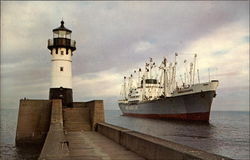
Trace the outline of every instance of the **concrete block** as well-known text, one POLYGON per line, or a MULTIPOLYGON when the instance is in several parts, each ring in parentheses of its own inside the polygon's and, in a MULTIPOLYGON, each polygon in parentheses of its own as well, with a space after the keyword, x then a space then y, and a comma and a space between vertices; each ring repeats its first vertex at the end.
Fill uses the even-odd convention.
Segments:
POLYGON ((63 109, 64 127, 67 131, 83 131, 81 130, 87 131, 94 130, 95 126, 95 124, 100 122, 104 122, 104 112, 103 101, 101 100, 92 100, 94 101, 84 102, 74 102, 73 104, 73 108, 65 108, 63 109))
POLYGON ((73 107, 76 108, 80 108, 87 107, 85 102, 73 102, 73 107))
POLYGON ((104 116, 104 111, 103 100, 95 100, 87 102, 86 101, 86 105, 90 108, 90 121, 92 129, 93 130, 95 130, 96 123, 101 123, 105 121, 104 116))
POLYGON ((114 126, 109 124, 103 123, 102 122, 100 126, 98 123, 97 128, 97 130, 98 132, 103 134, 105 136, 111 139, 117 143, 120 144, 121 136, 122 131, 127 132, 125 131, 129 131, 127 129, 114 126))
POLYGON ((19 105, 19 109, 17 126, 16 135, 16 145, 22 144, 25 143, 43 143, 46 137, 46 135, 49 129, 50 123, 51 105, 51 101, 49 100, 27 100, 21 99, 19 105))
POLYGON ((63 109, 64 125, 64 129, 68 131, 89 131, 91 130, 90 117, 90 109, 87 107, 78 107, 76 108, 65 108, 63 109))

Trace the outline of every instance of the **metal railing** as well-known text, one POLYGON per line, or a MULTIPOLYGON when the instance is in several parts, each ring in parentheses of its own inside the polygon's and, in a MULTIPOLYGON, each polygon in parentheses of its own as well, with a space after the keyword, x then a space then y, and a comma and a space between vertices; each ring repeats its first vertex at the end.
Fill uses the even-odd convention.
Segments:
POLYGON ((48 46, 53 46, 53 39, 48 39, 48 46))
POLYGON ((76 41, 74 40, 63 38, 55 38, 53 39, 49 39, 48 42, 48 47, 58 46, 62 46, 75 48, 76 46, 76 41))
POLYGON ((76 46, 76 41, 74 40, 70 40, 70 46, 75 48, 76 46))

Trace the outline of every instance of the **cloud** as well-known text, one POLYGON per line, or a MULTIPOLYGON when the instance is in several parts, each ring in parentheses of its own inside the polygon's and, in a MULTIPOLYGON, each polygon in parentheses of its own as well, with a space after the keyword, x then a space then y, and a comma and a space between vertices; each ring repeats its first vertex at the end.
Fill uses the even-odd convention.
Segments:
POLYGON ((138 42, 138 44, 136 44, 134 48, 135 48, 134 51, 134 52, 138 53, 139 52, 143 52, 147 51, 153 47, 153 46, 150 42, 144 41, 140 41, 142 42, 138 42))
POLYGON ((239 86, 248 84, 249 79, 248 74, 249 76, 249 42, 245 41, 241 41, 241 39, 249 34, 248 26, 242 26, 237 23, 232 23, 232 24, 225 26, 219 28, 213 32, 209 35, 205 36, 190 44, 190 46, 183 51, 188 52, 198 53, 198 65, 200 69, 202 75, 207 75, 208 68, 212 68, 210 70, 213 78, 216 78, 216 75, 224 75, 223 77, 217 77, 221 79, 221 84, 223 87, 232 86, 239 86), (228 75, 230 76, 235 73, 229 80, 225 73, 232 73, 228 75))
POLYGON ((225 88, 231 86, 250 85, 247 81, 249 73, 247 60, 249 40, 249 2, 216 2, 212 1, 202 2, 175 2, 171 1, 151 2, 76 2, 11 2, 3 1, 1 5, 1 106, 8 107, 18 107, 18 98, 25 96, 32 98, 47 98, 50 80, 50 55, 47 46, 47 40, 52 37, 52 29, 58 27, 62 16, 65 22, 65 26, 73 31, 72 37, 77 43, 77 49, 73 57, 73 73, 74 99, 79 100, 84 99, 105 98, 108 105, 114 105, 119 93, 121 80, 124 74, 128 74, 136 68, 143 67, 144 63, 150 56, 159 63, 165 55, 172 59, 174 52, 198 52, 198 64, 201 69, 201 76, 206 75, 207 67, 218 68, 216 75, 225 75, 220 77, 221 85, 225 88), (233 76, 228 73, 240 73, 233 76))
POLYGON ((73 82, 74 86, 78 86, 79 87, 75 87, 75 93, 79 93, 76 95, 82 95, 90 97, 103 97, 114 96, 119 95, 120 90, 121 78, 122 77, 121 74, 119 74, 111 70, 107 70, 105 71, 98 72, 92 73, 88 73, 77 76, 74 77, 73 82))

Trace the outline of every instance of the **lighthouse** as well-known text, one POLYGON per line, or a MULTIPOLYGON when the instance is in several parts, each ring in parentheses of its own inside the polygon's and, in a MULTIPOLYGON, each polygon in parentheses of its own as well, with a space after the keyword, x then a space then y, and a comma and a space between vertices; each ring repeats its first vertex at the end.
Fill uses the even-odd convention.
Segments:
POLYGON ((72 85, 72 59, 73 53, 76 49, 76 42, 73 40, 71 40, 71 35, 72 31, 68 29, 64 26, 64 21, 61 21, 61 23, 60 27, 53 29, 53 39, 49 39, 48 42, 48 49, 50 50, 51 58, 51 84, 49 94, 49 99, 62 99, 62 103, 64 107, 72 107, 73 98, 72 85))

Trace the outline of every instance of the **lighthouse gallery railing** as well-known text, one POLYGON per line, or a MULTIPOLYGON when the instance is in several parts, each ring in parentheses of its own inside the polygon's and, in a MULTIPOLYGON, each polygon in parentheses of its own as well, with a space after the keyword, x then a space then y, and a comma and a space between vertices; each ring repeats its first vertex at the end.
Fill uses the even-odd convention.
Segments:
POLYGON ((70 47, 75 48, 76 46, 76 41, 74 40, 63 38, 55 38, 53 39, 49 39, 48 42, 48 47, 57 47, 55 46, 62 47, 70 47))

